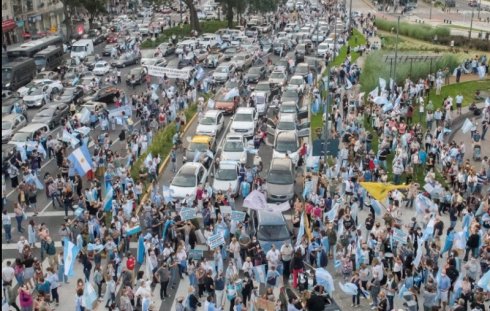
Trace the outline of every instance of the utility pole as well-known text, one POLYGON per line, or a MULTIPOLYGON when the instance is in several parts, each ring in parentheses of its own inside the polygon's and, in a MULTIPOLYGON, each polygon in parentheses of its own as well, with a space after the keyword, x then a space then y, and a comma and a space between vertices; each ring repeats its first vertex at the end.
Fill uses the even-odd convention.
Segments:
POLYGON ((474 13, 474 7, 472 7, 471 18, 470 23, 469 38, 471 41, 471 36, 473 23, 474 13))
POLYGON ((182 0, 179 0, 179 5, 180 9, 179 7, 180 17, 180 22, 182 25, 183 21, 182 6, 182 0))
POLYGON ((479 1, 478 10, 478 18, 480 21, 480 17, 481 5, 481 0, 479 1))
POLYGON ((351 31, 351 27, 352 11, 352 0, 350 0, 349 13, 349 20, 348 27, 349 35, 351 31))
POLYGON ((400 20, 400 16, 398 16, 397 23, 397 33, 396 37, 395 54, 395 59, 394 64, 393 77, 394 77, 393 79, 396 83, 396 74, 397 60, 398 50, 399 34, 400 20))

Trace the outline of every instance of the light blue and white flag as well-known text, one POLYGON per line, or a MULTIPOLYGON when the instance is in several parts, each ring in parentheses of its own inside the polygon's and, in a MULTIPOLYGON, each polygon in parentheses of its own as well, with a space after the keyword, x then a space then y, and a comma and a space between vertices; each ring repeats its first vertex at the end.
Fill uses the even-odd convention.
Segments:
POLYGON ((81 111, 80 113, 79 122, 82 124, 87 124, 90 120, 90 112, 85 106, 81 111))
POLYGON ((378 95, 379 91, 379 87, 376 87, 374 90, 369 93, 369 94, 372 98, 376 98, 378 95))
POLYGON ((130 236, 137 234, 141 232, 141 227, 139 225, 135 225, 137 226, 128 229, 127 231, 127 235, 130 236))
POLYGON ((232 99, 237 96, 239 96, 239 91, 237 87, 231 89, 225 94, 224 99, 224 100, 228 101, 232 99))
POLYGON ((415 258, 414 257, 413 264, 416 269, 420 264, 422 258, 423 250, 423 243, 424 243, 422 239, 419 239, 418 242, 418 246, 415 258))
POLYGON ((112 208, 113 198, 114 193, 112 187, 109 187, 105 196, 103 204, 103 208, 104 212, 110 212, 112 208))
POLYGON ((297 247, 301 244, 302 240, 303 237, 305 233, 304 216, 304 211, 301 216, 300 222, 300 226, 298 231, 297 238, 295 246, 297 247))
POLYGON ((379 86, 382 91, 384 91, 386 89, 387 81, 384 79, 380 77, 379 80, 379 86))
POLYGON ((470 131, 473 127, 474 126, 472 122, 467 118, 466 118, 464 122, 462 128, 461 126, 461 131, 465 134, 470 131))
POLYGON ((331 275, 326 269, 322 268, 318 268, 316 269, 315 270, 315 274, 316 280, 318 284, 323 286, 327 292, 331 295, 335 289, 334 287, 334 283, 333 279, 331 275))
POLYGON ((144 240, 143 235, 140 235, 138 239, 137 257, 136 258, 138 264, 142 265, 144 261, 145 255, 145 251, 144 240))
POLYGON ((424 241, 428 241, 433 234, 434 230, 435 223, 435 219, 433 216, 429 221, 423 233, 422 240, 424 241))
POLYGON ((73 151, 68 157, 68 159, 74 166, 74 167, 78 174, 82 177, 86 175, 86 173, 92 170, 92 159, 89 151, 87 146, 86 145, 82 145, 82 146, 73 151))
POLYGON ((407 289, 404 283, 403 285, 400 289, 398 294, 399 296, 399 298, 403 298, 404 293, 408 290, 407 289))
POLYGON ((201 154, 202 153, 198 150, 196 150, 195 153, 193 160, 193 162, 198 162, 201 154))
POLYGON ((265 265, 258 265, 260 266, 255 266, 253 267, 253 271, 255 278, 255 280, 261 283, 266 283, 265 265))
POLYGON ((478 287, 482 288, 485 291, 490 291, 490 270, 483 275, 477 283, 478 287))
POLYGON ((376 199, 371 199, 371 206, 372 206, 374 211, 376 215, 381 215, 382 207, 379 201, 375 200, 376 199))
POLYGON ((82 297, 85 304, 86 309, 89 310, 93 310, 93 305, 96 300, 97 300, 98 296, 96 292, 91 283, 92 282, 86 281, 83 293, 83 297, 82 297))
POLYGON ((101 251, 104 249, 104 245, 100 244, 88 243, 87 246, 87 250, 90 251, 100 252, 101 251))
POLYGON ((169 203, 173 200, 172 196, 172 192, 173 192, 169 187, 164 185, 163 188, 163 197, 164 201, 167 205, 169 203))
POLYGON ((62 140, 65 142, 70 143, 73 149, 74 148, 75 148, 79 142, 79 141, 74 135, 70 134, 67 130, 63 130, 62 140))
POLYGON ((77 257, 80 250, 80 248, 66 238, 64 240, 64 253, 63 251, 64 259, 64 276, 65 274, 68 278, 69 277, 74 275, 74 265, 77 257))
POLYGON ((363 253, 361 247, 360 240, 359 238, 357 239, 355 255, 356 263, 356 270, 360 268, 361 264, 364 262, 364 258, 363 253))
POLYGON ((329 211, 325 214, 327 219, 328 219, 328 222, 333 222, 337 214, 337 209, 338 211, 337 205, 334 206, 333 205, 330 211, 329 211))
POLYGON ((148 167, 149 167, 153 160, 153 158, 151 153, 150 151, 144 161, 145 166, 148 167))
POLYGON ((352 296, 357 295, 358 290, 356 285, 352 283, 347 283, 343 284, 340 282, 338 283, 341 290, 345 293, 352 296))

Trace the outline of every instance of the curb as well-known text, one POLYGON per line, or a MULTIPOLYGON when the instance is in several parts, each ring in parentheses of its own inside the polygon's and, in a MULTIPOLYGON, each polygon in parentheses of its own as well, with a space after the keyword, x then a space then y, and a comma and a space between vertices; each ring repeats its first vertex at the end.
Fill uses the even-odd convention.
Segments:
MULTIPOLYGON (((145 193, 141 199, 141 203, 137 206, 136 213, 139 214, 143 205, 143 204, 147 199, 152 190, 152 185, 150 184, 145 193)), ((158 175, 162 174, 162 173, 168 164, 170 160, 170 154, 168 154, 160 166, 158 170, 158 175)), ((191 124, 193 124, 195 120, 198 116, 198 112, 196 110, 196 113, 187 123, 184 128, 182 132, 183 134, 187 132, 191 124)))

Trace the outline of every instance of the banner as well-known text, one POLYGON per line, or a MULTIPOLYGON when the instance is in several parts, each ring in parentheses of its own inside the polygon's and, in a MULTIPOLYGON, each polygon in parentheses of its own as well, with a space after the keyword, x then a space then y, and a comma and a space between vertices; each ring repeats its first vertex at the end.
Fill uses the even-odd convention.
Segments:
POLYGON ((343 284, 340 282, 338 283, 341 290, 345 293, 352 296, 357 295, 357 290, 358 292, 357 285, 350 283, 343 284))
POLYGON ((222 215, 228 215, 232 213, 232 211, 231 206, 220 206, 220 210, 222 215))
POLYGON ((399 243, 406 244, 407 242, 408 234, 406 233, 402 230, 395 228, 393 230, 393 239, 399 243))
POLYGON ((381 202, 384 202, 388 196, 389 192, 396 189, 406 189, 410 186, 406 185, 396 185, 384 183, 372 182, 360 182, 361 185, 372 197, 381 202))
POLYGON ((466 118, 462 127, 461 126, 461 131, 465 134, 472 129, 473 125, 473 123, 467 118, 466 118))
POLYGON ((185 221, 196 218, 196 210, 193 208, 185 208, 180 211, 180 215, 183 221, 185 221))
POLYGON ((193 249, 192 248, 189 252, 189 258, 196 259, 194 260, 199 260, 203 258, 203 250, 193 249))
POLYGON ((162 77, 166 76, 171 79, 188 79, 189 77, 189 71, 187 70, 178 69, 165 67, 154 66, 148 65, 150 66, 147 66, 149 75, 157 77, 162 77))
POLYGON ((231 215, 231 219, 232 221, 243 222, 245 220, 246 214, 245 212, 237 211, 232 211, 231 215))
POLYGON ((208 238, 207 243, 211 250, 213 250, 221 245, 225 244, 225 241, 223 235, 219 233, 213 235, 208 238))
POLYGON ((385 79, 381 78, 379 78, 379 85, 381 90, 384 91, 386 89, 387 81, 385 79))
POLYGON ((122 117, 123 115, 123 111, 125 116, 130 117, 132 116, 132 110, 131 106, 126 105, 121 107, 113 109, 109 111, 109 119, 113 117, 122 117))
POLYGON ((268 206, 265 194, 257 190, 254 190, 244 199, 243 206, 249 208, 257 210, 267 210, 268 206))

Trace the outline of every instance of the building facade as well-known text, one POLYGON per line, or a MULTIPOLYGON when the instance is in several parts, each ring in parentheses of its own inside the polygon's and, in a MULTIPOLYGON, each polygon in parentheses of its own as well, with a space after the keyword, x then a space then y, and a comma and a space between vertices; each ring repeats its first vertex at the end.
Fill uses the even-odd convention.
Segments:
POLYGON ((2 43, 4 46, 22 42, 32 36, 45 34, 49 32, 58 32, 62 24, 64 18, 63 5, 60 0, 4 0, 2 3, 2 43))

